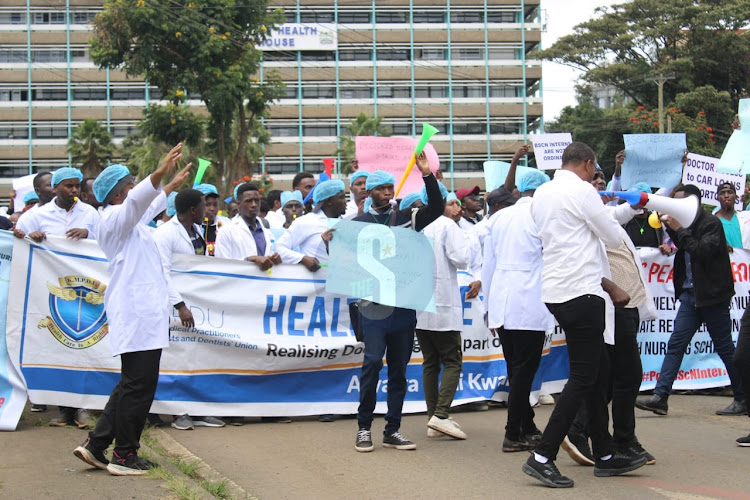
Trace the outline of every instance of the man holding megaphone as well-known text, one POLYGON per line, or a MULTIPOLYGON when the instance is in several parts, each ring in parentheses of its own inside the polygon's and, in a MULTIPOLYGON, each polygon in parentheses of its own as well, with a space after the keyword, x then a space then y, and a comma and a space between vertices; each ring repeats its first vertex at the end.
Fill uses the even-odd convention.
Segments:
POLYGON ((700 326, 705 323, 716 352, 726 367, 734 394, 734 401, 726 408, 716 411, 720 415, 741 415, 747 413, 745 397, 740 379, 732 360, 735 348, 731 336, 730 301, 735 292, 726 238, 720 220, 701 209, 701 191, 695 185, 685 185, 678 188, 674 195, 674 200, 665 200, 665 206, 656 208, 662 213, 680 212, 679 216, 672 215, 663 218, 669 234, 678 249, 674 261, 674 281, 675 295, 681 302, 675 318, 674 327, 653 396, 637 400, 636 407, 662 415, 667 415, 668 407, 667 400, 670 394, 687 346, 700 326), (698 202, 693 217, 684 212, 684 206, 678 201, 690 199, 698 202))

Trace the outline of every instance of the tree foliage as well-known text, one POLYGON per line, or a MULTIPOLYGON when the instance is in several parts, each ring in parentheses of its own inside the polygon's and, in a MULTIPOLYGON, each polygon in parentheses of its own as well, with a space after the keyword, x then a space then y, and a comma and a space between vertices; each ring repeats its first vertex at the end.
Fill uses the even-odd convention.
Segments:
POLYGON ((111 136, 103 126, 96 119, 86 119, 75 127, 67 145, 67 152, 72 158, 74 165, 79 165, 84 177, 94 177, 98 175, 113 155, 116 149, 111 136))
POLYGON ((387 137, 391 135, 391 131, 390 127, 381 124, 383 117, 376 117, 362 112, 345 127, 349 134, 346 136, 340 136, 340 148, 336 153, 340 155, 342 166, 341 171, 346 174, 350 173, 351 168, 350 163, 355 157, 355 138, 358 136, 383 136, 387 137))
POLYGON ((747 95, 750 78, 750 35, 747 25, 750 15, 750 2, 742 0, 633 0, 626 3, 598 9, 594 18, 575 27, 573 34, 563 37, 550 47, 537 53, 537 57, 562 63, 584 71, 583 79, 590 83, 616 87, 637 104, 651 108, 657 105, 657 89, 655 84, 647 79, 659 73, 676 77, 664 84, 665 103, 674 101, 679 94, 707 86, 727 92, 735 110, 740 98, 747 95))
POLYGON ((173 146, 175 138, 197 140, 197 125, 202 124, 182 103, 190 96, 201 97, 209 116, 205 129, 210 133, 207 147, 213 150, 216 165, 225 184, 241 169, 250 169, 262 147, 256 149, 255 144, 268 138, 261 130, 261 121, 270 103, 281 95, 283 84, 277 74, 267 73, 262 82, 257 76, 263 54, 256 47, 264 40, 271 29, 282 20, 281 11, 269 13, 267 0, 244 2, 231 0, 106 0, 103 11, 94 19, 94 37, 91 42, 91 54, 94 62, 103 68, 121 68, 129 75, 144 78, 159 88, 164 99, 171 103, 164 109, 150 107, 147 129, 154 137, 173 146))

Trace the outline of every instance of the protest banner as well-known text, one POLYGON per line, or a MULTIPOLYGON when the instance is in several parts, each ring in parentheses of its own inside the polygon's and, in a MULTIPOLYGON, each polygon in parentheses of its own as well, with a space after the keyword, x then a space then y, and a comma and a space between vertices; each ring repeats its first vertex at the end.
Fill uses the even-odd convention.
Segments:
POLYGON ((435 311, 433 283, 434 253, 429 239, 423 234, 413 230, 376 224, 343 220, 336 224, 336 233, 330 244, 330 257, 326 283, 326 291, 355 298, 360 298, 387 306, 400 307, 422 311, 435 311))
POLYGON ((623 134, 626 158, 622 166, 622 173, 621 180, 623 189, 627 189, 637 182, 646 182, 652 187, 672 188, 678 185, 681 179, 682 167, 681 161, 686 149, 686 137, 684 133, 677 134, 623 134))
MULTIPOLYGON (((392 174, 398 183, 408 165, 419 140, 415 138, 398 137, 359 136, 355 138, 356 157, 360 168, 368 171, 383 170, 392 174)), ((413 192, 421 191, 424 186, 422 175, 419 170, 415 168, 409 174, 399 195, 401 197, 413 192)), ((430 168, 433 173, 440 167, 440 161, 434 147, 428 143, 424 149, 430 168)))
MULTIPOLYGON (((489 192, 503 185, 504 185, 510 167, 510 163, 499 161, 485 161, 483 165, 485 181, 485 190, 489 192)), ((515 181, 516 187, 519 183, 521 178, 527 173, 531 171, 536 171, 537 169, 518 165, 516 170, 515 181)))
POLYGON ((559 169, 562 164, 562 154, 564 150, 572 141, 572 137, 570 133, 557 133, 553 134, 539 134, 530 136, 532 141, 537 166, 539 170, 548 170, 559 169))
POLYGON ((717 187, 725 182, 729 182, 733 184, 738 194, 735 204, 735 210, 740 211, 744 208, 741 199, 741 194, 744 193, 746 181, 746 175, 721 173, 716 170, 719 159, 693 153, 689 153, 687 162, 683 171, 682 182, 685 184, 692 184, 697 186, 702 192, 702 203, 718 207, 719 203, 717 199, 717 187))
POLYGON ((268 37, 257 47, 263 51, 333 51, 337 50, 338 33, 336 24, 330 23, 284 23, 269 32, 268 37))
POLYGON ((738 117, 740 124, 740 128, 733 131, 722 153, 722 155, 717 167, 718 171, 724 173, 733 173, 750 174, 750 137, 750 98, 740 99, 738 113, 738 117))

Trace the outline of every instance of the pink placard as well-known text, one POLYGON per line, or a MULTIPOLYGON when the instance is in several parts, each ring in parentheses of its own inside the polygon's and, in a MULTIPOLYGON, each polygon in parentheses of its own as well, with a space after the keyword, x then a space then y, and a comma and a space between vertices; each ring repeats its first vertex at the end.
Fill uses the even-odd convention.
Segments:
MULTIPOLYGON (((389 137, 359 136, 355 138, 356 156, 360 169, 372 172, 376 170, 384 170, 394 175, 395 179, 394 189, 396 189, 416 147, 418 139, 406 137, 389 137)), ((411 172, 399 194, 399 198, 413 192, 420 191, 424 185, 419 169, 415 166, 411 172)), ((433 146, 428 143, 424 149, 428 159, 430 168, 433 173, 440 167, 439 158, 433 146)))

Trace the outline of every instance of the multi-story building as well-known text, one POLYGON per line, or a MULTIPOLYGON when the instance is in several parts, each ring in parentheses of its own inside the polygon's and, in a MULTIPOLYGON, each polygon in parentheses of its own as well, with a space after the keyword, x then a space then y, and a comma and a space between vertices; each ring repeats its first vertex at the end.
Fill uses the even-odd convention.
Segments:
MULTIPOLYGON (((267 43, 263 71, 278 70, 287 85, 286 96, 274 104, 268 122, 273 138, 260 167, 271 174, 292 174, 303 169, 319 171, 321 158, 334 156, 347 124, 361 112, 383 117, 395 135, 418 136, 423 121, 431 124, 441 131, 432 141, 440 155, 443 172, 480 176, 485 159, 506 159, 541 125, 541 63, 526 56, 540 44, 539 0, 302 0, 275 0, 271 6, 284 8, 287 22, 302 28, 296 32, 322 31, 328 34, 319 45, 267 43)), ((67 165, 66 141, 74 127, 86 117, 103 122, 118 141, 134 130, 148 102, 160 99, 159 91, 118 71, 99 70, 90 60, 88 41, 92 33, 90 23, 103 4, 95 0, 4 0, 0 14, 0 177, 8 178, 67 165)))

